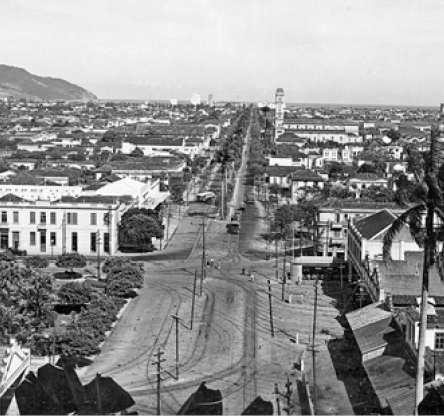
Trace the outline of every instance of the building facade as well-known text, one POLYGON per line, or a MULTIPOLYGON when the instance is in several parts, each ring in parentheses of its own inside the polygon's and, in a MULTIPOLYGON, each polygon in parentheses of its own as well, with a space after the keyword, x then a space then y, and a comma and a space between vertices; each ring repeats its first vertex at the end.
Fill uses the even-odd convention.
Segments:
POLYGON ((19 198, 0 198, 0 249, 4 250, 10 248, 26 250, 29 255, 48 255, 55 256, 67 252, 76 252, 88 256, 97 255, 98 250, 105 254, 114 255, 118 248, 118 226, 121 216, 128 209, 128 205, 123 203, 112 197, 97 196, 95 197, 64 198, 60 201, 26 201, 19 198))

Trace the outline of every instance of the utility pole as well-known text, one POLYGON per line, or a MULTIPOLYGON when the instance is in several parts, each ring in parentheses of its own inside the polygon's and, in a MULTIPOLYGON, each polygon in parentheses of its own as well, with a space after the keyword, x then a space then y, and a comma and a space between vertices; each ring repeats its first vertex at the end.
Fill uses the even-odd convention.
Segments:
MULTIPOLYGON (((224 206, 225 198, 224 196, 225 192, 225 186, 224 182, 225 176, 223 172, 222 184, 221 201, 221 217, 222 221, 225 217, 224 216, 224 206)), ((224 172, 225 168, 222 163, 222 168, 224 172)))
POLYGON ((171 203, 168 204, 167 222, 167 227, 166 234, 167 232, 166 240, 167 240, 166 244, 168 244, 169 236, 169 225, 171 214, 171 203))
POLYGON ((318 292, 318 276, 314 285, 315 289, 314 312, 313 321, 312 344, 313 371, 313 396, 314 400, 313 402, 314 410, 315 415, 317 411, 317 390, 316 367, 316 353, 315 344, 316 336, 317 314, 318 292))
POLYGON ((195 269, 194 279, 193 288, 192 299, 191 314, 191 318, 190 329, 194 328, 193 327, 194 316, 195 302, 196 293, 197 275, 197 269, 195 269))
POLYGON ((97 230, 96 235, 97 257, 97 271, 98 281, 102 280, 101 279, 101 264, 100 249, 101 239, 100 232, 101 231, 97 230))
POLYGON ((171 315, 172 317, 175 321, 176 343, 175 341, 176 347, 176 380, 179 380, 179 318, 176 312, 176 315, 171 315))
POLYGON ((206 270, 206 257, 205 236, 205 216, 202 216, 202 241, 203 245, 202 258, 201 270, 200 287, 200 296, 202 296, 203 283, 204 277, 206 270))
POLYGON ((274 383, 274 393, 276 397, 277 413, 280 416, 281 414, 280 403, 279 398, 280 394, 278 386, 278 383, 274 383))
POLYGON ((269 306, 270 321, 271 333, 271 334, 274 339, 274 325, 273 320, 272 301, 271 284, 271 280, 269 279, 267 279, 268 287, 269 306))
POLYGON ((98 372, 96 375, 96 385, 97 403, 97 409, 98 415, 102 415, 103 413, 101 397, 101 391, 100 384, 101 376, 98 372))
POLYGON ((161 357, 164 353, 164 350, 163 352, 159 346, 157 351, 158 352, 153 354, 156 356, 156 361, 151 363, 156 366, 156 380, 157 402, 157 410, 156 414, 161 416, 161 398, 160 391, 162 378, 161 377, 161 363, 165 361, 167 361, 161 357))
POLYGON ((278 245, 277 234, 275 234, 275 259, 276 277, 276 282, 278 279, 279 274, 278 259, 278 245))

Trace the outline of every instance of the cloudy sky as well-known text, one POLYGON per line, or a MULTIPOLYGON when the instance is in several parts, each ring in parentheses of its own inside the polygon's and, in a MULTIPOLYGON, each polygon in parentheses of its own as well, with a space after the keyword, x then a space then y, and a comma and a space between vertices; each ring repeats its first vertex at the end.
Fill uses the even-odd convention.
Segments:
POLYGON ((430 105, 437 106, 444 101, 444 2, 440 0, 0 0, 0 63, 21 67, 37 75, 59 77, 89 89, 100 98, 156 99, 189 99, 195 91, 205 98, 211 93, 219 100, 272 100, 277 87, 284 88, 288 102, 301 103, 430 105))

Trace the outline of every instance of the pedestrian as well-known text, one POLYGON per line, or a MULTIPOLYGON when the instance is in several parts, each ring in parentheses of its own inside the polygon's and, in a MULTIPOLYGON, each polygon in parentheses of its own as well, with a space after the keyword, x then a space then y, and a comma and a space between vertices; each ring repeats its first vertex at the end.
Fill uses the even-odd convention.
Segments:
POLYGON ((221 267, 221 265, 220 261, 218 261, 216 267, 218 269, 222 268, 221 267))
POLYGON ((254 272, 251 272, 251 276, 250 274, 251 278, 251 281, 254 282, 255 278, 254 272))
POLYGON ((212 257, 210 260, 210 266, 213 267, 214 263, 214 261, 212 257))
POLYGON ((241 275, 245 275, 245 268, 242 268, 242 270, 241 275))

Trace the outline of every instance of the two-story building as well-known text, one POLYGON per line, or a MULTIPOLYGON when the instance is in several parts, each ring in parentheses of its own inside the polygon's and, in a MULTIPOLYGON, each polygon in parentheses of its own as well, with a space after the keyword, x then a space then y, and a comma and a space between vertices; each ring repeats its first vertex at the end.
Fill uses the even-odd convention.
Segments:
POLYGON ((394 203, 388 203, 368 201, 357 199, 343 199, 331 198, 324 203, 318 206, 317 223, 316 222, 317 230, 316 234, 318 243, 317 248, 318 255, 330 256, 342 258, 347 258, 348 225, 351 220, 364 218, 384 209, 387 209, 396 214, 401 214, 404 210, 394 203))
POLYGON ((99 249, 99 240, 101 245, 100 250, 113 256, 118 250, 118 224, 123 213, 127 210, 127 205, 117 198, 99 196, 87 197, 64 197, 59 201, 28 201, 14 195, 9 194, 0 197, 0 249, 15 248, 27 251, 28 255, 57 255, 67 252, 76 252, 86 255, 95 255, 99 249))

